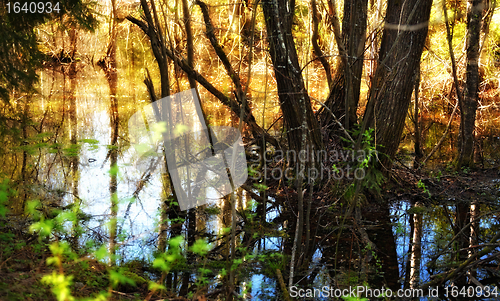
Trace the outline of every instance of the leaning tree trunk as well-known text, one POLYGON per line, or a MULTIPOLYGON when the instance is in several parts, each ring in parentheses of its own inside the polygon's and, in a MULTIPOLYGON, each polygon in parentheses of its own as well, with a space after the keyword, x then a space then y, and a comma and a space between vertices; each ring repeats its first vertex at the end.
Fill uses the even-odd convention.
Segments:
POLYGON ((457 164, 458 170, 463 166, 471 167, 473 165, 474 143, 474 138, 475 120, 478 101, 479 71, 478 69, 481 22, 484 6, 484 0, 469 0, 467 20, 466 55, 467 55, 466 78, 466 85, 464 101, 460 104, 461 112, 461 121, 460 132, 461 136, 460 143, 460 155, 457 164))
POLYGON ((269 50, 273 65, 276 78, 280 105, 288 135, 289 148, 299 152, 302 146, 302 122, 305 118, 307 126, 307 141, 310 141, 312 147, 317 150, 322 148, 322 140, 319 125, 313 113, 309 97, 304 84, 292 33, 292 26, 295 4, 295 0, 264 0, 262 5, 266 23, 267 34, 269 43, 269 50))
POLYGON ((414 73, 420 63, 421 56, 427 35, 430 12, 433 0, 410 0, 406 1, 388 0, 386 22, 379 55, 380 59, 375 73, 365 114, 363 120, 362 131, 369 128, 374 128, 376 135, 377 150, 385 153, 388 157, 383 157, 382 162, 386 167, 396 152, 399 144, 412 94, 414 78, 414 73))

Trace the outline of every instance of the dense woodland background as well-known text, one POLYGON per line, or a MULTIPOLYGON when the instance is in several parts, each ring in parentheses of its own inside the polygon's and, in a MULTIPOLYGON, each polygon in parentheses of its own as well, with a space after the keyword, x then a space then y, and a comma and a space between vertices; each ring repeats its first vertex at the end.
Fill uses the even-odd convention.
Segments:
MULTIPOLYGON (((2 0, 0 11, 0 177, 0 300, 142 299, 147 300, 268 299, 291 300, 290 287, 309 288, 363 286, 396 290, 439 288, 439 300, 492 300, 498 297, 500 248, 499 231, 500 18, 496 0, 445 1, 419 0, 296 1, 292 0, 217 1, 96 1, 60 0, 57 12, 30 12, 21 0, 18 12, 13 11, 13 2, 2 0), (158 99, 193 88, 200 94, 206 124, 237 127, 242 134, 248 163, 249 178, 243 186, 216 203, 181 212, 170 177, 173 172, 156 156, 135 160, 128 122, 131 116, 158 99), (327 155, 305 159, 281 154, 302 152, 327 155), (443 295, 452 286, 460 290, 453 296, 443 295), (353 170, 362 171, 362 176, 354 176, 353 170)), ((418 297, 385 297, 377 299, 412 300, 418 297)))

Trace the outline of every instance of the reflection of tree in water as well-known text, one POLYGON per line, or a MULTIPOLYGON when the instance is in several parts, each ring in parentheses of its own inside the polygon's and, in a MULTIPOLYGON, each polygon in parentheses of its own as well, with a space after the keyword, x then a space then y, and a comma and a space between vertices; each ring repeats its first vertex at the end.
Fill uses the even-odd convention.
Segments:
MULTIPOLYGON (((186 245, 174 247, 186 255, 188 265, 164 273, 157 277, 175 297, 197 291, 231 299, 243 290, 251 276, 261 273, 274 280, 278 269, 283 273, 284 283, 290 282, 306 288, 318 287, 318 283, 340 287, 367 283, 374 288, 386 286, 395 290, 400 287, 416 288, 428 285, 473 285, 498 283, 498 204, 496 188, 476 188, 497 176, 496 170, 480 181, 475 181, 480 174, 442 176, 439 181, 413 170, 396 169, 400 173, 389 180, 400 184, 380 192, 366 187, 346 191, 346 187, 362 185, 345 180, 308 182, 307 176, 301 181, 278 179, 248 182, 243 186, 245 198, 250 196, 258 204, 249 208, 227 197, 221 200, 220 211, 209 207, 180 213, 167 169, 157 181, 159 159, 153 158, 132 193, 140 206, 159 196, 141 197, 154 183, 161 187, 159 234, 142 244, 151 247, 156 243, 158 254, 173 251, 167 242, 178 234, 186 237, 186 245), (205 259, 185 250, 194 244, 195 238, 203 238, 212 243, 213 249, 205 259), (200 265, 212 269, 208 287, 197 286, 200 265), (404 201, 414 204, 408 211, 392 217, 389 208, 404 201), (284 255, 284 266, 265 256, 270 253, 284 255), (222 234, 208 226, 218 222, 218 227, 230 230, 222 234), (252 259, 246 256, 253 252, 263 256, 252 259), (399 221, 403 226, 394 226, 393 221, 399 221), (422 178, 425 185, 416 184, 422 178)), ((411 10, 399 15, 396 1, 389 1, 385 31, 378 69, 371 70, 369 81, 374 89, 365 96, 361 90, 364 44, 370 44, 370 67, 376 68, 377 41, 383 37, 375 32, 365 33, 370 7, 381 7, 382 0, 370 5, 364 0, 344 3, 342 32, 335 32, 340 55, 337 69, 329 68, 331 52, 325 49, 325 25, 332 23, 334 32, 340 29, 334 1, 328 1, 328 8, 312 0, 312 39, 314 53, 323 68, 332 73, 329 96, 316 116, 313 111, 318 107, 302 77, 306 74, 300 53, 292 52, 303 38, 296 35, 303 19, 298 13, 282 15, 281 19, 269 13, 271 5, 279 10, 292 2, 279 0, 262 3, 268 19, 257 21, 258 25, 278 34, 268 35, 281 109, 284 131, 280 125, 272 138, 264 125, 276 121, 258 123, 259 91, 245 89, 245 84, 252 81, 242 73, 253 65, 245 53, 249 50, 262 55, 263 50, 249 47, 263 44, 251 30, 251 14, 263 8, 247 1, 227 10, 234 18, 230 25, 244 41, 229 45, 233 32, 221 32, 220 24, 209 24, 218 7, 198 2, 194 11, 182 0, 182 16, 165 8, 169 3, 158 5, 146 1, 145 19, 129 18, 147 34, 159 65, 162 97, 199 83, 223 104, 212 111, 216 119, 225 118, 220 113, 228 109, 233 126, 242 110, 246 126, 245 143, 260 146, 260 153, 288 148, 299 151, 312 144, 318 147, 316 121, 323 126, 321 132, 326 149, 340 150, 351 144, 340 141, 338 135, 355 135, 342 129, 352 129, 362 122, 376 129, 373 147, 395 153, 412 90, 418 86, 411 72, 421 59, 414 46, 422 43, 422 35, 411 30, 402 30, 413 42, 403 41, 393 49, 388 41, 401 39, 391 27, 394 17, 411 14, 411 10), (215 78, 194 62, 203 46, 198 37, 203 36, 213 58, 203 57, 205 63, 216 58, 229 76, 223 91, 215 87, 215 78), (189 28, 190 11, 199 15, 198 28, 189 28), (358 107, 361 100, 368 100, 368 107, 358 107), (358 115, 358 109, 366 109, 364 118, 358 115), (185 49, 187 60, 180 57, 185 49), (242 105, 248 97, 249 106, 242 105)), ((19 147, 16 154, 2 153, 2 170, 14 180, 35 187, 44 201, 55 200, 41 209, 49 218, 55 215, 51 208, 66 209, 65 199, 77 204, 85 182, 95 179, 78 179, 91 162, 79 151, 80 129, 87 127, 84 119, 78 120, 79 97, 76 91, 80 78, 76 61, 78 30, 68 30, 69 50, 58 50, 54 63, 64 79, 52 79, 52 85, 63 85, 63 98, 51 100, 52 92, 46 94, 50 106, 61 100, 58 114, 45 107, 40 115, 31 99, 19 101, 0 115, 0 122, 20 125, 17 139, 6 139, 8 148, 19 147), (70 143, 66 150, 58 149, 45 160, 32 136, 49 129, 55 132, 49 143, 70 143), (32 125, 29 120, 43 115, 40 125, 32 125)), ((109 160, 109 190, 110 214, 101 220, 103 225, 110 218, 109 237, 101 227, 89 228, 85 236, 104 244, 108 241, 111 254, 122 249, 126 261, 129 248, 118 241, 125 222, 118 226, 118 181, 117 166, 121 150, 126 149, 126 128, 119 125, 127 118, 126 97, 118 97, 117 51, 121 45, 117 40, 116 3, 112 1, 112 14, 109 19, 109 39, 105 54, 98 63, 105 75, 110 95, 108 109, 110 134, 105 163, 109 160)), ((261 163, 257 169, 263 176, 275 168, 284 169, 294 164, 284 161, 261 163)), ((75 249, 79 248, 77 219, 70 238, 75 249)), ((21 207, 32 197, 28 188, 19 195, 21 207)), ((157 97, 152 86, 154 75, 147 78, 151 102, 157 97)), ((124 216, 125 220, 135 212, 131 202, 127 202, 124 216)), ((428 128, 423 124, 419 128, 424 132, 441 131, 441 124, 428 128)), ((188 182, 188 193, 205 195, 199 192, 188 182)), ((135 47, 134 51, 140 52, 150 46, 135 47)), ((177 142, 189 146, 187 137, 177 142)), ((298 3, 295 9, 300 10, 304 3, 298 3)), ((132 87, 143 86, 138 80, 132 87)), ((213 102, 205 107, 217 107, 213 102)), ((415 109, 415 120, 420 119, 415 109)), ((217 125, 227 120, 216 120, 217 125)), ((131 68, 135 70, 133 56, 131 68)))

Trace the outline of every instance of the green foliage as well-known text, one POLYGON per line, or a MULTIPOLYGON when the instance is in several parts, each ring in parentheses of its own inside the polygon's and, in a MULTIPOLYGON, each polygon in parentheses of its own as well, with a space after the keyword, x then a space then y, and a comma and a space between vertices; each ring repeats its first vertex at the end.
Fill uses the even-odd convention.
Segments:
POLYGON ((430 192, 427 188, 425 184, 420 180, 419 180, 417 184, 417 187, 423 190, 424 193, 428 194, 429 197, 431 197, 431 193, 430 192))
POLYGON ((210 250, 211 249, 211 245, 206 242, 206 241, 202 239, 199 239, 195 241, 195 243, 191 246, 190 250, 194 253, 201 256, 205 256, 210 250))
POLYGON ((41 66, 43 56, 38 48, 38 44, 34 29, 38 26, 53 19, 65 20, 64 26, 79 26, 88 30, 95 28, 97 21, 93 8, 97 2, 82 0, 59 0, 60 6, 60 13, 8 13, 4 6, 0 11, 0 54, 0 64, 2 67, 0 70, 0 98, 5 101, 9 101, 9 93, 13 90, 18 90, 21 92, 27 92, 32 91, 34 83, 39 79, 35 71, 41 66))
POLYGON ((215 206, 208 206, 204 208, 205 213, 209 215, 216 215, 220 214, 221 210, 219 207, 215 206))
POLYGON ((263 274, 269 277, 276 277, 276 270, 278 269, 283 270, 287 264, 285 255, 281 253, 273 252, 265 252, 267 253, 260 254, 256 256, 257 261, 261 263, 262 269, 263 274))
POLYGON ((385 179, 381 171, 377 168, 376 164, 379 158, 378 157, 379 154, 375 145, 374 144, 374 129, 370 128, 363 133, 363 138, 362 143, 365 156, 360 165, 365 171, 365 177, 363 180, 363 186, 370 189, 380 192, 381 187, 385 179))
POLYGON ((429 211, 428 210, 428 209, 423 206, 414 206, 407 210, 408 215, 409 214, 423 214, 429 211))
POLYGON ((112 287, 116 287, 120 284, 136 286, 136 282, 131 278, 127 276, 124 270, 120 269, 116 270, 112 269, 109 274, 110 276, 110 280, 112 287))
POLYGON ((53 270, 52 274, 44 276, 42 279, 42 282, 52 286, 52 291, 56 297, 58 301, 69 301, 76 299, 72 296, 70 287, 72 283, 73 276, 67 276, 63 274, 59 274, 54 271, 53 270))
MULTIPOLYGON (((384 155, 377 151, 377 147, 374 143, 374 129, 372 128, 366 130, 364 133, 360 133, 359 126, 352 131, 353 137, 357 137, 361 134, 361 149, 356 151, 356 158, 352 158, 353 163, 352 170, 362 170, 364 175, 360 180, 359 178, 362 187, 379 193, 382 185, 385 181, 383 174, 379 166, 379 156, 384 155)), ((351 194, 355 192, 355 187, 351 185, 348 189, 346 194, 351 194)), ((332 168, 337 171, 338 168, 335 164, 332 168)), ((343 139, 347 142, 351 143, 351 141, 344 138, 343 139)), ((350 151, 353 151, 353 148, 346 148, 350 151)))
POLYGON ((181 267, 185 262, 185 258, 182 254, 181 246, 185 239, 181 236, 176 237, 172 238, 168 241, 169 247, 167 252, 159 254, 153 262, 153 267, 159 269, 164 272, 169 273, 172 269, 181 267))
POLYGON ((74 157, 78 156, 81 148, 81 145, 77 144, 71 144, 66 148, 62 149, 63 153, 66 157, 74 157))
POLYGON ((5 217, 8 210, 7 208, 7 204, 9 199, 9 196, 14 195, 15 195, 15 190, 9 188, 9 181, 10 180, 6 179, 0 183, 0 215, 1 217, 5 217))
POLYGON ((73 275, 66 276, 62 271, 62 267, 63 261, 66 257, 71 258, 74 254, 71 250, 69 246, 65 241, 60 243, 56 241, 48 246, 51 251, 53 256, 47 259, 47 265, 54 265, 59 268, 59 273, 53 271, 51 275, 47 275, 42 278, 42 282, 52 286, 52 291, 55 295, 58 301, 74 300, 74 297, 72 296, 70 287, 72 283, 73 275))
POLYGON ((431 171, 431 176, 432 176, 439 182, 441 180, 442 174, 441 170, 437 171, 438 172, 431 171))
MULTIPOLYGON (((83 281, 89 287, 101 288, 109 284, 112 287, 119 287, 124 290, 128 288, 137 286, 146 287, 148 283, 144 278, 125 268, 121 267, 115 267, 108 270, 108 275, 102 274, 100 270, 107 270, 98 261, 79 258, 78 254, 73 251, 69 243, 65 241, 55 241, 47 245, 52 254, 47 260, 47 264, 56 268, 51 274, 45 275, 42 279, 42 283, 49 285, 57 300, 77 300, 71 290, 74 280, 83 281), (66 268, 69 272, 65 272, 66 268)), ((28 202, 27 208, 27 212, 33 216, 37 215, 39 221, 34 223, 31 227, 33 231, 38 231, 41 237, 49 237, 53 235, 55 231, 64 231, 64 229, 57 229, 58 225, 61 225, 69 221, 74 221, 78 219, 77 213, 79 209, 68 211, 61 211, 54 217, 50 219, 39 212, 43 205, 38 201, 28 202)), ((94 256, 99 260, 106 260, 109 256, 109 252, 106 245, 102 245, 95 251, 94 256)), ((109 294, 101 292, 93 298, 85 298, 85 300, 109 300, 109 294)), ((179 245, 180 239, 174 239, 171 245, 179 245)), ((4 239, 10 239, 7 235, 4 239)), ((88 247, 93 248, 91 243, 88 247)))
POLYGON ((50 235, 51 234, 54 227, 54 223, 53 220, 46 220, 44 219, 40 221, 35 223, 30 226, 30 231, 34 232, 38 232, 40 235, 40 237, 46 237, 50 235))
POLYGON ((260 192, 266 191, 268 188, 269 187, 264 184, 259 183, 255 183, 253 184, 256 189, 260 192))
POLYGON ((57 241, 49 245, 49 248, 54 256, 47 258, 47 264, 50 265, 54 265, 58 267, 62 266, 63 260, 67 258, 68 259, 76 260, 76 255, 71 249, 71 248, 67 242, 57 242, 57 241))

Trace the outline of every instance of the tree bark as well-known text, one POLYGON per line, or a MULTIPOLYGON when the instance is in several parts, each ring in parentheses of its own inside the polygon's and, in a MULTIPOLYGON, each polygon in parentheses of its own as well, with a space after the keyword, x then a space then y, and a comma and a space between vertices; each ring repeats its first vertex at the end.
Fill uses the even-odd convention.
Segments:
POLYGON ((266 25, 270 56, 272 60, 278 89, 278 93, 280 104, 288 134, 288 141, 290 149, 300 152, 302 145, 302 120, 305 118, 307 126, 307 141, 310 141, 311 147, 317 150, 322 149, 323 144, 318 122, 314 115, 308 94, 306 90, 302 76, 294 41, 292 33, 292 25, 294 14, 295 0, 264 0, 262 4, 266 25))
POLYGON ((472 167, 474 161, 473 157, 474 151, 474 140, 475 120, 478 101, 479 73, 478 63, 479 59, 479 50, 481 27, 484 4, 484 0, 469 0, 467 20, 466 54, 467 58, 466 75, 466 85, 464 101, 460 106, 461 110, 460 145, 460 155, 457 164, 457 170, 464 166, 472 167))
POLYGON ((376 71, 363 121, 362 131, 369 128, 375 128, 377 149, 388 156, 382 158, 382 164, 388 168, 390 160, 396 153, 404 126, 412 94, 414 78, 414 73, 420 63, 421 56, 427 35, 430 12, 433 0, 412 0, 406 1, 388 0, 386 22, 379 55, 380 59, 376 71))
MULTIPOLYGON (((367 0, 344 1, 344 14, 341 37, 337 38, 338 43, 339 53, 342 57, 338 64, 329 95, 325 103, 330 109, 341 121, 346 129, 351 125, 357 123, 357 115, 356 113, 360 95, 361 80, 364 61, 363 56, 366 38, 367 18, 367 0)), ((323 125, 328 125, 334 122, 333 118, 329 112, 323 111, 321 117, 323 125)), ((335 6, 332 0, 329 4, 332 15, 335 14, 335 6)), ((334 27, 339 25, 333 24, 334 27)), ((339 34, 339 30, 335 30, 339 34)))
POLYGON ((420 66, 419 66, 415 73, 414 92, 414 112, 413 110, 414 116, 413 115, 414 122, 415 134, 414 144, 415 158, 415 162, 414 167, 418 167, 419 163, 418 163, 423 156, 421 149, 421 135, 420 131, 419 112, 419 92, 420 78, 421 80, 420 73, 420 66))

